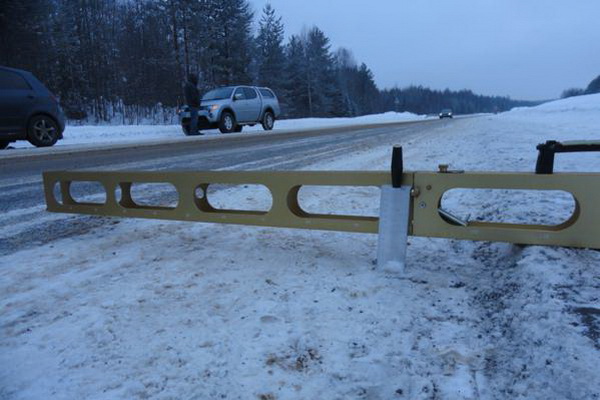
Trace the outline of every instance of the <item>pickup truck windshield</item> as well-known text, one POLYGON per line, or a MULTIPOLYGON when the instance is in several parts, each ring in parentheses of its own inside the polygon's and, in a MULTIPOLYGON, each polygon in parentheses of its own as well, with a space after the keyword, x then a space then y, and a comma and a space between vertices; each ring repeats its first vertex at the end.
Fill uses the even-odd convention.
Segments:
POLYGON ((212 90, 208 92, 204 95, 202 99, 203 101, 210 100, 217 100, 226 99, 230 97, 232 93, 233 89, 234 88, 228 87, 223 87, 225 88, 220 88, 212 90))

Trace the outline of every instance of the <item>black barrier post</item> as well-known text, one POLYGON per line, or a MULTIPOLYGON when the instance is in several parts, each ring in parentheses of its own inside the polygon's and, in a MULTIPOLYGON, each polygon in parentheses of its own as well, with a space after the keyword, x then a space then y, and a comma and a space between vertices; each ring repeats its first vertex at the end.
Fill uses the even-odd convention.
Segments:
POLYGON ((537 146, 537 150, 539 151, 536 166, 536 174, 552 174, 554 170, 554 161, 556 153, 581 152, 585 152, 600 151, 600 142, 565 142, 563 143, 551 140, 537 146))
POLYGON ((544 144, 539 144, 537 147, 538 152, 538 156, 536 164, 536 174, 552 174, 554 167, 554 156, 556 151, 555 147, 558 142, 554 141, 548 141, 544 144))
POLYGON ((391 166, 392 180, 392 188, 400 188, 402 183, 403 167, 403 155, 402 146, 394 146, 393 149, 391 166))

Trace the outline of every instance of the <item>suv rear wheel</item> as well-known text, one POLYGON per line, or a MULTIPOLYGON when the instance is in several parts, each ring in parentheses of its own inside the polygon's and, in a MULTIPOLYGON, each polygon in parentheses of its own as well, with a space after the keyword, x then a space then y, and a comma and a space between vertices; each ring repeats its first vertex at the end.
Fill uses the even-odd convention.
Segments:
POLYGON ((27 133, 27 140, 33 145, 37 147, 46 147, 54 145, 57 141, 59 137, 59 128, 56 122, 51 118, 45 115, 40 115, 32 118, 29 123, 27 133))
POLYGON ((236 123, 234 115, 230 112, 226 111, 222 113, 219 124, 219 129, 221 133, 230 133, 234 131, 236 127, 236 123))
POLYGON ((274 115, 271 111, 267 111, 264 115, 262 121, 262 125, 264 130, 272 130, 274 126, 275 119, 274 115))

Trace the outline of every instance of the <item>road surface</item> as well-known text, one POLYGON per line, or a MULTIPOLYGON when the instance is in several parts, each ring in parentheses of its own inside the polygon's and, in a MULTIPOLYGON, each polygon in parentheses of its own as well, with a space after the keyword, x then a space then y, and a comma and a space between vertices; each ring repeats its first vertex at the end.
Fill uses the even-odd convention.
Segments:
MULTIPOLYGON (((42 171, 83 169, 128 170, 289 170, 305 168, 313 163, 344 156, 359 148, 403 141, 420 135, 434 128, 455 123, 451 120, 426 120, 393 124, 327 128, 320 130, 289 131, 278 134, 254 134, 189 138, 184 141, 131 145, 100 146, 95 148, 77 149, 30 149, 23 151, 8 151, 0 156, 0 227, 0 255, 5 255, 13 252, 86 232, 103 225, 115 223, 113 219, 74 215, 51 214, 46 211, 41 177, 42 171)), ((83 196, 98 194, 97 188, 92 186, 83 188, 83 196)))

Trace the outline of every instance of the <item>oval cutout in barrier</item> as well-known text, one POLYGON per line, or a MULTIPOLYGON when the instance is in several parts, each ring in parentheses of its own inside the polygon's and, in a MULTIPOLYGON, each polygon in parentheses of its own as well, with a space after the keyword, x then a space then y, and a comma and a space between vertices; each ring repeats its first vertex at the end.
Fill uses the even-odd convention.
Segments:
POLYGON ((265 213, 271 210, 273 204, 273 200, 271 192, 266 186, 257 184, 243 184, 239 185, 225 184, 209 184, 204 194, 206 200, 215 210, 227 210, 261 212, 265 213))
POLYGON ((130 190, 131 200, 138 206, 146 208, 169 209, 174 209, 178 206, 179 200, 179 194, 175 186, 169 183, 140 183, 132 182, 130 190))
MULTIPOLYGON (((76 203, 83 204, 103 205, 106 204, 107 197, 105 188, 99 181, 71 181, 69 188, 69 192, 71 197, 76 203)), ((61 199, 62 201, 62 194, 61 199)))
POLYGON ((576 212, 576 202, 572 194, 564 191, 554 190, 524 190, 502 189, 468 189, 458 188, 446 191, 441 198, 439 209, 440 216, 447 222, 453 225, 465 225, 469 222, 476 222, 554 226, 566 223, 576 212))
POLYGON ((327 215, 377 217, 379 216, 381 191, 380 187, 370 186, 332 186, 306 185, 301 187, 298 193, 298 201, 299 205, 304 212, 315 215, 327 215))
POLYGON ((52 190, 52 194, 56 202, 61 205, 64 205, 60 184, 58 181, 54 183, 52 190))

